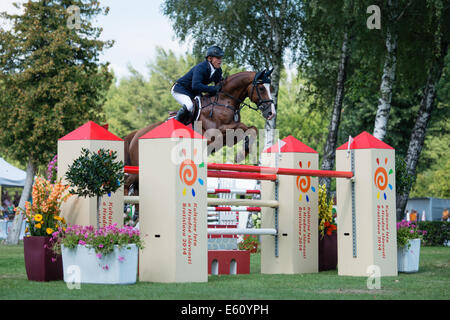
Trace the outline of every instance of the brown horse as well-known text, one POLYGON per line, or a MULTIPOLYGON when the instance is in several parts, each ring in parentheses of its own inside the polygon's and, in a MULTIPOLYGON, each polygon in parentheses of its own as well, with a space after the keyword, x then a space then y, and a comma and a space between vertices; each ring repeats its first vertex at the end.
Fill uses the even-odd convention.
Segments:
MULTIPOLYGON (((200 114, 198 120, 201 124, 201 133, 207 140, 208 150, 208 154, 217 151, 221 146, 225 145, 232 146, 245 138, 245 151, 237 156, 235 160, 239 162, 249 153, 257 135, 257 128, 253 126, 247 126, 240 121, 240 111, 244 106, 248 106, 254 110, 260 109, 264 118, 271 120, 276 114, 270 91, 270 75, 273 69, 269 71, 251 72, 248 71, 237 73, 226 78, 221 84, 221 89, 216 96, 201 96, 201 103, 200 114), (233 132, 240 129, 246 134, 233 135, 232 140, 226 138, 228 133, 233 132), (244 101, 247 97, 258 106, 257 109, 244 103, 244 101), (218 132, 220 133, 223 140, 217 143, 218 132), (215 132, 214 135, 208 134, 208 129, 216 129, 211 131, 215 132)), ((164 122, 158 122, 136 131, 129 134, 124 138, 125 142, 125 165, 139 166, 139 138, 164 122)), ((125 183, 125 191, 127 195, 129 188, 133 185, 134 189, 138 190, 138 175, 129 175, 125 183)))

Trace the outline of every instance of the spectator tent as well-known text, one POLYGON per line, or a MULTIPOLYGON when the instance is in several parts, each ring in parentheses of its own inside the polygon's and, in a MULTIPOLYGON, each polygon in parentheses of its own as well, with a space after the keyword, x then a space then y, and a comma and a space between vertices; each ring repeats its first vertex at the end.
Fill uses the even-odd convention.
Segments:
POLYGON ((23 187, 25 183, 26 176, 26 172, 13 166, 0 157, 0 187, 23 187))

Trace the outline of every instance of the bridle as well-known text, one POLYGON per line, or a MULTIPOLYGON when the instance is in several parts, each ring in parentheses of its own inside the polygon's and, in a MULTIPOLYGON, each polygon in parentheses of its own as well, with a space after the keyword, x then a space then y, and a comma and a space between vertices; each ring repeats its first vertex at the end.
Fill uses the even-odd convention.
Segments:
MULTIPOLYGON (((240 116, 240 111, 246 106, 251 109, 255 111, 259 110, 264 111, 261 105, 269 103, 272 104, 274 99, 263 99, 258 89, 257 90, 258 85, 267 83, 271 84, 270 75, 273 69, 268 72, 265 70, 256 73, 254 78, 252 82, 252 86, 251 93, 249 97, 251 98, 256 88, 258 99, 256 103, 256 107, 251 106, 251 105, 244 102, 245 98, 242 100, 222 90, 223 83, 227 80, 226 79, 222 80, 220 84, 221 87, 219 91, 216 95, 214 101, 210 101, 207 105, 203 106, 202 109, 207 107, 211 105, 216 106, 220 106, 225 107, 231 109, 234 113, 234 120, 238 119, 240 116), (237 102, 238 107, 222 104, 218 102, 219 97, 219 93, 237 102)), ((213 108, 211 108, 210 116, 212 119, 213 108)))

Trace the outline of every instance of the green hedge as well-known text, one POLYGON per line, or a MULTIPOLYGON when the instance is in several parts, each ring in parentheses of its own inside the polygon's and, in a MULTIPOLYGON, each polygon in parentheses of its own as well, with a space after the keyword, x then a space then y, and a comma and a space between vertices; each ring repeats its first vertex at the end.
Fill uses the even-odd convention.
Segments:
POLYGON ((423 239, 423 245, 430 246, 440 246, 444 245, 445 241, 450 239, 450 222, 446 221, 419 221, 418 224, 418 229, 422 230, 426 230, 427 232, 423 239))

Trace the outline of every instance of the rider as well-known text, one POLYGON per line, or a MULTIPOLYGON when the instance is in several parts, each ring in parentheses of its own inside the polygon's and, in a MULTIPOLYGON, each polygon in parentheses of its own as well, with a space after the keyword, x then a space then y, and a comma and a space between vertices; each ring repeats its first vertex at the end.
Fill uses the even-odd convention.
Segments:
POLYGON ((178 103, 182 104, 182 108, 177 112, 175 119, 185 124, 188 124, 193 112, 193 104, 192 99, 196 96, 204 92, 208 93, 210 95, 216 95, 220 90, 219 82, 223 80, 221 66, 224 53, 220 47, 216 46, 212 46, 207 49, 204 61, 193 67, 189 72, 179 79, 175 83, 171 90, 172 95, 178 103), (207 86, 214 81, 215 86, 207 86))

